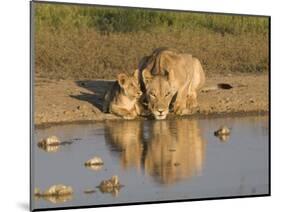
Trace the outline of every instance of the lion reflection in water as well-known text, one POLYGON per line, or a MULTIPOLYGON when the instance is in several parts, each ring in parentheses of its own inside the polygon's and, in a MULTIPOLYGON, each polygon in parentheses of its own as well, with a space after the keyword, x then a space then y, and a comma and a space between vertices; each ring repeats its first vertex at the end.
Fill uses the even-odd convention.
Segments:
POLYGON ((137 121, 123 122, 108 122, 106 125, 106 141, 114 148, 120 150, 120 158, 123 169, 134 166, 139 170, 141 168, 145 170, 145 173, 151 175, 158 183, 169 184, 200 174, 204 161, 206 144, 202 137, 196 120, 166 120, 168 121, 144 122, 137 121))

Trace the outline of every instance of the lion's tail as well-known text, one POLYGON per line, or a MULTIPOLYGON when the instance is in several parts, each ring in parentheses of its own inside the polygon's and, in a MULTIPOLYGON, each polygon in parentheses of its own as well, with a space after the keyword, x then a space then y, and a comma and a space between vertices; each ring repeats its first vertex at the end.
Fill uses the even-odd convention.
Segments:
POLYGON ((218 83, 218 84, 210 86, 204 87, 201 89, 201 92, 206 92, 216 90, 222 89, 224 90, 228 90, 233 88, 233 85, 226 83, 218 83))

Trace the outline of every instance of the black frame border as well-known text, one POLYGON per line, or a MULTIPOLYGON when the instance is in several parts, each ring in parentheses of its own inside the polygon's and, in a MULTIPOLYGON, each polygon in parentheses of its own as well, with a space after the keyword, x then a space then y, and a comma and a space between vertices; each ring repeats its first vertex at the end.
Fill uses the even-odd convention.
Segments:
POLYGON ((137 205, 160 204, 166 203, 189 202, 195 201, 216 200, 233 199, 244 198, 267 197, 271 197, 271 15, 264 15, 246 14, 217 12, 199 11, 185 10, 171 9, 155 8, 141 7, 137 7, 118 5, 107 5, 84 3, 62 2, 50 1, 30 0, 29 14, 29 39, 30 47, 29 51, 30 55, 29 66, 30 71, 29 75, 30 79, 29 87, 30 103, 29 101, 30 107, 30 118, 29 123, 30 127, 29 158, 29 190, 30 194, 29 207, 30 211, 46 211, 61 210, 76 209, 97 208, 104 207, 127 206, 137 205), (269 152, 268 157, 268 193, 254 195, 232 196, 209 197, 205 198, 183 199, 165 200, 156 201, 140 202, 118 203, 112 204, 88 205, 82 206, 72 206, 60 207, 40 208, 32 209, 33 193, 31 186, 32 182, 32 156, 33 148, 32 150, 33 134, 35 129, 34 120, 34 103, 33 98, 34 84, 34 65, 35 59, 33 54, 35 53, 34 46, 34 11, 33 4, 58 4, 62 5, 85 6, 116 8, 139 9, 145 9, 159 11, 184 12, 218 15, 248 16, 249 17, 259 17, 268 18, 268 62, 268 97, 269 95, 268 104, 269 108, 268 115, 268 125, 269 129, 268 140, 268 148, 269 152))

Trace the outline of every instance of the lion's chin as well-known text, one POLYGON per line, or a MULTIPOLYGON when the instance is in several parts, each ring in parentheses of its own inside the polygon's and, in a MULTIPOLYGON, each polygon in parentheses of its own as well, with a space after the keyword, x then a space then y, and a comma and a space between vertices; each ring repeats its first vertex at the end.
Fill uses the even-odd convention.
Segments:
POLYGON ((157 120, 161 120, 166 119, 167 114, 166 116, 166 114, 162 115, 156 115, 154 114, 155 119, 157 120))

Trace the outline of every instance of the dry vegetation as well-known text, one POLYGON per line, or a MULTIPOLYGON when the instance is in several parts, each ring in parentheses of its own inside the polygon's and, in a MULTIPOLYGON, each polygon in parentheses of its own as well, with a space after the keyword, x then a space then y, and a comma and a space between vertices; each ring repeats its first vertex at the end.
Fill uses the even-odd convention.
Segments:
POLYGON ((181 13, 126 9, 98 8, 81 6, 61 5, 57 4, 51 5, 37 3, 35 9, 35 69, 36 77, 40 77, 52 79, 89 79, 102 78, 106 79, 114 78, 119 71, 131 72, 137 67, 138 61, 145 55, 149 55, 154 48, 163 46, 172 47, 195 55, 202 61, 207 74, 221 74, 246 72, 261 73, 268 71, 268 18, 200 14, 192 13, 181 13))

